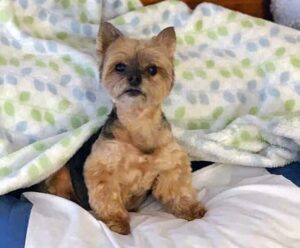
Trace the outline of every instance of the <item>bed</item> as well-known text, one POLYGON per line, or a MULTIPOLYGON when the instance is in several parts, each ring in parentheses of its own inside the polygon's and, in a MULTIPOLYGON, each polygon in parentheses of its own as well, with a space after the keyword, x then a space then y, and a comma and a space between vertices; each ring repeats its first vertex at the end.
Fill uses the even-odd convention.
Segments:
POLYGON ((299 226, 300 193, 299 186, 300 117, 299 50, 300 35, 298 31, 230 10, 214 4, 205 3, 198 5, 193 12, 181 1, 166 1, 144 7, 140 1, 79 1, 73 4, 67 0, 59 2, 53 0, 15 1, 5 0, 0 5, 0 87, 2 94, 0 101, 1 110, 0 137, 0 226, 1 232, 0 247, 92 247, 300 247, 299 226), (111 104, 99 83, 97 62, 94 55, 95 39, 98 30, 100 17, 110 21, 125 33, 137 38, 147 38, 168 25, 175 26, 178 39, 175 61, 176 80, 173 93, 164 104, 165 112, 172 125, 175 136, 188 152, 193 162, 194 173, 193 182, 208 211, 203 219, 190 222, 174 218, 150 197, 138 213, 131 213, 132 235, 126 236, 111 233, 103 223, 97 221, 87 212, 74 203, 50 195, 21 190, 43 180, 62 166, 104 121, 111 104))

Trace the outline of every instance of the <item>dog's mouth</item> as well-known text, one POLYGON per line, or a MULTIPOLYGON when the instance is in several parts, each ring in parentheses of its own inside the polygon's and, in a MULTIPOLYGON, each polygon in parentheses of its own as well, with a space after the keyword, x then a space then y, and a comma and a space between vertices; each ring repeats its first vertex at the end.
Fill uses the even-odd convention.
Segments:
POLYGON ((127 95, 131 97, 141 96, 145 96, 145 92, 144 94, 140 89, 136 88, 128 88, 130 89, 126 89, 121 95, 127 95))

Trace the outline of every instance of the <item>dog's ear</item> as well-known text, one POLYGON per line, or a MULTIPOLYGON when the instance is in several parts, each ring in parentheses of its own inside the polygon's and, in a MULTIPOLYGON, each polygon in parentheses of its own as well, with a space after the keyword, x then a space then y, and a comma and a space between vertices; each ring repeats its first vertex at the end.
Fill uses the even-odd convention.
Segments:
POLYGON ((111 24, 107 22, 103 22, 99 29, 97 37, 97 43, 96 41, 97 50, 99 54, 104 54, 109 46, 117 39, 120 37, 124 36, 123 35, 120 31, 111 24))
POLYGON ((168 27, 164 29, 157 35, 158 36, 153 37, 154 41, 159 43, 159 44, 164 46, 167 50, 170 56, 171 56, 172 58, 176 48, 176 35, 175 31, 173 27, 168 27))

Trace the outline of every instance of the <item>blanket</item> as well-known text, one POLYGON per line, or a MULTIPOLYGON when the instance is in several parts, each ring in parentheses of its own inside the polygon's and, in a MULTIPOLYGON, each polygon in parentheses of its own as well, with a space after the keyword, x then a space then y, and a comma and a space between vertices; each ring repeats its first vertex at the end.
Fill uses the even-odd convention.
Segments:
POLYGON ((172 126, 175 136, 188 152, 193 160, 202 160, 251 166, 271 167, 284 165, 299 158, 300 138, 300 55, 300 32, 210 4, 201 4, 192 12, 184 3, 177 1, 167 1, 144 8, 138 0, 124 1, 79 0, 74 2, 69 0, 1 0, 0 6, 0 194, 39 182, 60 168, 98 127, 102 125, 111 107, 111 102, 100 84, 97 60, 95 53, 95 40, 101 19, 110 21, 125 34, 135 38, 147 38, 154 35, 167 26, 174 26, 177 34, 177 49, 175 60, 176 81, 172 93, 164 103, 164 111, 172 126))

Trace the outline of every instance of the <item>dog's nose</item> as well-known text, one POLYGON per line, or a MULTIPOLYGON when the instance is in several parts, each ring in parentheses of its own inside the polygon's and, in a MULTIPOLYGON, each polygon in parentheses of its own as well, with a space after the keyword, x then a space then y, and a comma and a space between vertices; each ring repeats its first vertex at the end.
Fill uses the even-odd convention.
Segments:
POLYGON ((135 87, 140 85, 142 81, 142 79, 141 75, 130 75, 128 78, 128 80, 130 85, 135 87))

